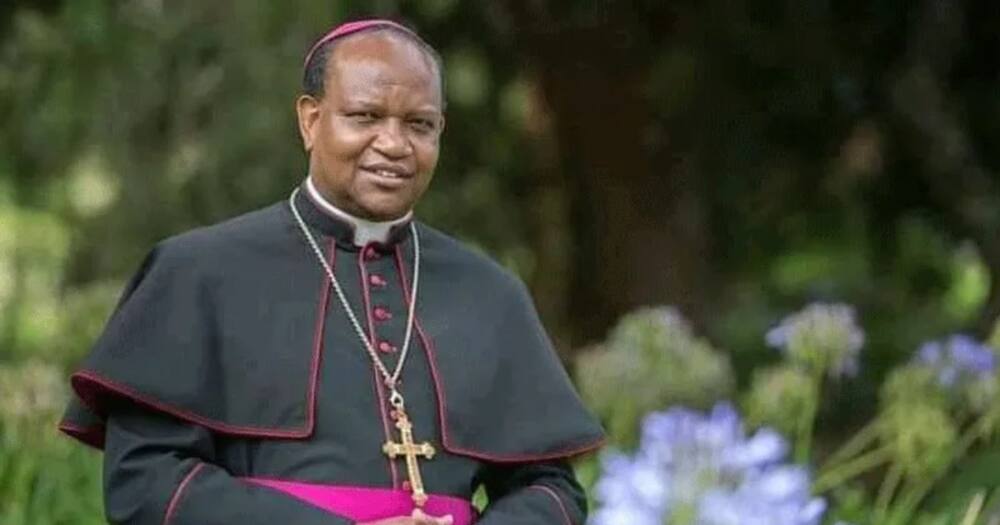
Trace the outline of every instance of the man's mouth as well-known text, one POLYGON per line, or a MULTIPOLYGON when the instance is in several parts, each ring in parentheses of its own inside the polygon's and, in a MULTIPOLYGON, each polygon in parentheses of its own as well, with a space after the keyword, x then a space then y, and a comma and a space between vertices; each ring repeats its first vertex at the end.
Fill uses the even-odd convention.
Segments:
POLYGON ((390 180, 400 180, 412 178, 412 174, 406 170, 394 167, 374 166, 369 166, 367 167, 362 167, 362 169, 380 178, 390 180))
POLYGON ((405 178, 400 174, 392 171, 386 170, 373 170, 373 173, 381 177, 394 179, 405 178))

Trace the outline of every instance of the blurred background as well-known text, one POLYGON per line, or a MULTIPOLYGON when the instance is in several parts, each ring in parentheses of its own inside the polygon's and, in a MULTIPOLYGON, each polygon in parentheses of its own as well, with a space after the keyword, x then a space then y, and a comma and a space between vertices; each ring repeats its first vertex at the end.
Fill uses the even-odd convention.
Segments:
MULTIPOLYGON (((717 348, 725 375, 699 396, 679 398, 698 409, 753 388, 755 373, 783 359, 762 335, 793 311, 815 302, 851 304, 866 338, 850 381, 825 381, 814 411, 816 455, 847 439, 878 414, 884 381, 924 342, 959 332, 986 342, 1000 311, 1000 8, 994 0, 688 0, 521 0, 471 1, 3 0, 0 14, 0 524, 100 523, 99 458, 55 435, 53 424, 66 398, 66 378, 101 329, 125 281, 157 239, 273 203, 302 180, 306 167, 293 115, 304 53, 331 25, 355 17, 381 15, 408 22, 442 53, 447 66, 448 126, 434 183, 417 211, 420 217, 491 254, 527 281, 547 326, 573 375, 586 374, 585 356, 607 352, 609 333, 621 317, 643 306, 670 305, 702 343, 717 348)), ((995 468, 936 490, 965 505, 968 495, 1000 483, 995 438, 976 445, 995 468)), ((884 485, 878 472, 860 480, 861 493, 884 485)), ((679 400, 666 392, 657 407, 679 400)), ((966 468, 950 465, 942 480, 966 468)), ((634 429, 640 410, 621 427, 634 429)))

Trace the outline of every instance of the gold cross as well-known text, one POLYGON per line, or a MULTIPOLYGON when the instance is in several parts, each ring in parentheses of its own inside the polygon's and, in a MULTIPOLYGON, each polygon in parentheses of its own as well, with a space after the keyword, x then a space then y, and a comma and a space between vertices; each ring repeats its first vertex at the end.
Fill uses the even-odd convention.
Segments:
POLYGON ((417 507, 422 507, 426 502, 428 498, 425 492, 417 460, 417 456, 422 456, 428 460, 432 459, 435 454, 435 448, 428 442, 417 444, 413 442, 412 425, 404 411, 397 408, 396 428, 400 430, 401 443, 395 443, 390 440, 384 444, 382 450, 391 460, 399 456, 405 456, 409 479, 412 492, 412 498, 417 507))

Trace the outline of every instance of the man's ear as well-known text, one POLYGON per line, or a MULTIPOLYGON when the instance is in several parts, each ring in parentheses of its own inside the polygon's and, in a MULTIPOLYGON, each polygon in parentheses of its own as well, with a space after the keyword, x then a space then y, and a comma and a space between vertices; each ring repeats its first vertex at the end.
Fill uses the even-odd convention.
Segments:
POLYGON ((320 105, 320 101, 311 95, 301 95, 296 102, 296 109, 300 134, 303 142, 304 149, 307 153, 312 149, 320 123, 320 118, 321 112, 320 105))

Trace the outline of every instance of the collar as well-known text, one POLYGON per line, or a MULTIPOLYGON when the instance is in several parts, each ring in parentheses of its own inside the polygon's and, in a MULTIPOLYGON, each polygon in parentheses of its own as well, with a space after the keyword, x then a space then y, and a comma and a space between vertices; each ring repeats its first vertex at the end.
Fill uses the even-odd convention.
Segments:
POLYGON ((306 223, 326 235, 332 237, 344 248, 355 249, 369 245, 390 248, 409 237, 410 233, 409 225, 412 221, 412 211, 401 218, 392 221, 376 222, 359 218, 345 212, 334 206, 319 193, 308 176, 301 186, 295 201, 296 206, 306 223))

